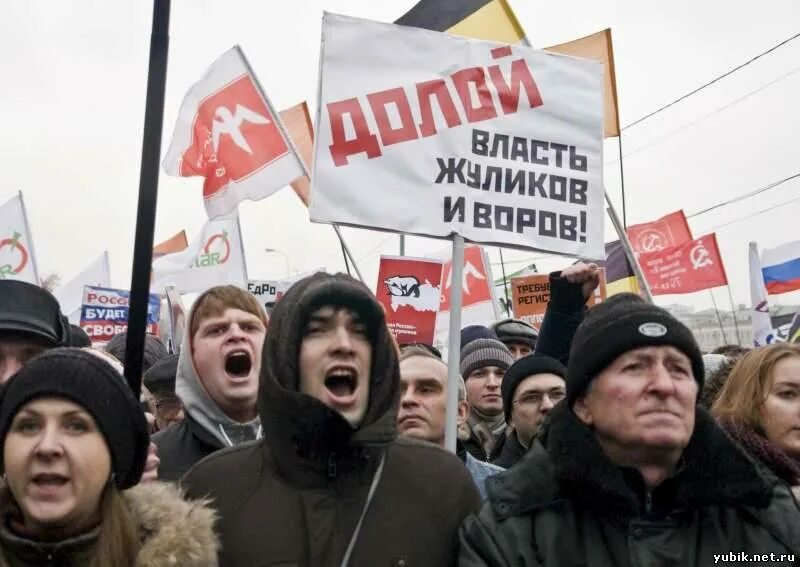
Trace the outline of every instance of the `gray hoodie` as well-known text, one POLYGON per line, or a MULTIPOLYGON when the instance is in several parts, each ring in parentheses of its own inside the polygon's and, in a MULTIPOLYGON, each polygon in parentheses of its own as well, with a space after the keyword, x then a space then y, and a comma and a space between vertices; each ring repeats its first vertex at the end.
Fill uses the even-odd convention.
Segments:
MULTIPOLYGON (((199 380, 192 358, 190 337, 188 331, 184 335, 178 363, 175 392, 182 401, 186 412, 211 435, 225 447, 233 446, 248 441, 259 439, 262 433, 260 417, 245 423, 237 422, 226 415, 211 398, 199 380)), ((191 328, 191 323, 194 312, 194 306, 188 319, 187 330, 191 328)))

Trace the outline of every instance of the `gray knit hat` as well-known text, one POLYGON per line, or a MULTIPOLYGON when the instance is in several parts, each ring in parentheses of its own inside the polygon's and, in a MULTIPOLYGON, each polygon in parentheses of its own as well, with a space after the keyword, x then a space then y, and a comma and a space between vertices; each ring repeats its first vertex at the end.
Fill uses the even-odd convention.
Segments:
MULTIPOLYGON (((142 371, 146 372, 159 360, 167 356, 168 352, 165 345, 157 336, 150 334, 145 335, 143 358, 142 363, 142 371)), ((109 341, 105 347, 105 351, 117 358, 124 366, 126 358, 126 354, 127 332, 122 332, 117 334, 109 341)))
POLYGON ((480 338, 469 343, 461 350, 460 361, 460 370, 462 377, 466 380, 469 375, 475 370, 483 367, 494 366, 507 370, 514 361, 513 357, 507 347, 500 340, 485 338, 480 338))

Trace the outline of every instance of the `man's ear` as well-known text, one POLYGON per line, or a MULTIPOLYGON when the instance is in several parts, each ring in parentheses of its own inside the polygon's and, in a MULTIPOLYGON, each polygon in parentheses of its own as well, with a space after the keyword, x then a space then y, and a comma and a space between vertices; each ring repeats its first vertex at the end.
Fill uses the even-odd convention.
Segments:
POLYGON ((458 402, 457 409, 457 424, 460 425, 466 423, 469 413, 469 405, 466 400, 462 400, 458 402))
POLYGON ((584 423, 585 425, 590 426, 593 424, 593 417, 590 409, 586 401, 587 396, 583 396, 575 401, 573 407, 573 411, 580 421, 584 423))

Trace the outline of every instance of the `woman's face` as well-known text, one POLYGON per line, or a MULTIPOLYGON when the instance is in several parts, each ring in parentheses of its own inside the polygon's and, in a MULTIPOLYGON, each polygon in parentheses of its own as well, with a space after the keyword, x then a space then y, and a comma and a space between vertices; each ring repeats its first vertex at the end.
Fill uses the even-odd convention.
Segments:
POLYGON ((790 356, 780 360, 773 368, 771 388, 761 409, 761 415, 764 431, 768 440, 782 449, 791 456, 800 458, 800 356, 790 356))
POLYGON ((5 440, 4 449, 5 470, 9 489, 21 509, 25 526, 36 534, 52 532, 80 533, 98 521, 101 496, 110 476, 111 458, 104 438, 90 414, 78 404, 59 398, 39 398, 24 405, 14 418, 5 440))

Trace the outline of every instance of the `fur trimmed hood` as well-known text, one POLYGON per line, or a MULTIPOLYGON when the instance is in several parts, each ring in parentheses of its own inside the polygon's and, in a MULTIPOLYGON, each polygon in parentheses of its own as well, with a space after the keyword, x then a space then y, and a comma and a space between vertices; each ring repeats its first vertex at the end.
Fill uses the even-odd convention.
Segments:
MULTIPOLYGON (((214 567, 218 565, 219 542, 214 527, 218 516, 205 500, 188 500, 175 484, 155 481, 141 484, 120 493, 139 529, 140 545, 135 561, 130 564, 134 567, 214 567)), ((41 564, 47 554, 55 551, 58 557, 58 564, 71 564, 84 565, 93 552, 99 529, 54 544, 49 551, 40 543, 18 536, 5 527, 9 493, 5 485, 0 481, 0 490, 4 496, 1 503, 3 520, 0 526, 0 565, 16 565, 41 564)))
POLYGON ((124 498, 140 525, 143 541, 135 563, 135 567, 211 567, 217 565, 218 540, 214 530, 216 514, 206 501, 196 501, 186 500, 179 489, 173 483, 151 482, 142 484, 123 492, 124 498))

